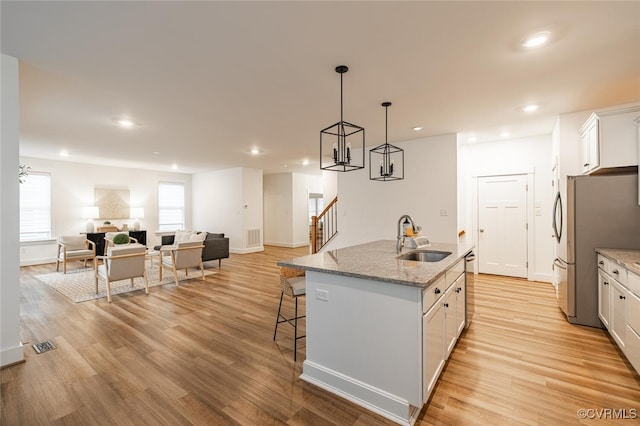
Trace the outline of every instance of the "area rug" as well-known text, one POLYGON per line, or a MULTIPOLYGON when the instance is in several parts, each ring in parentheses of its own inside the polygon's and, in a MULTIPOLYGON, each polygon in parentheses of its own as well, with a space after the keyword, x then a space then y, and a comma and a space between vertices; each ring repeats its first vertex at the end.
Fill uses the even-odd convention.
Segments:
MULTIPOLYGON (((92 268, 67 271, 67 275, 61 272, 37 275, 36 278, 54 289, 71 300, 76 303, 101 298, 106 298, 107 293, 106 282, 100 277, 98 281, 98 294, 95 293, 95 289, 94 272, 92 268)), ((155 264, 147 268, 147 278, 149 287, 155 287, 167 284, 175 285, 173 273, 169 270, 164 269, 162 281, 159 278, 159 270, 157 262, 155 264)), ((130 280, 122 280, 111 283, 111 294, 114 295, 134 291, 142 290, 140 294, 144 294, 144 280, 140 277, 134 279, 134 286, 131 286, 130 280)), ((200 269, 190 269, 188 277, 183 270, 178 271, 178 281, 195 278, 200 280, 201 276, 200 269)), ((214 275, 216 272, 205 269, 204 276, 214 275)))

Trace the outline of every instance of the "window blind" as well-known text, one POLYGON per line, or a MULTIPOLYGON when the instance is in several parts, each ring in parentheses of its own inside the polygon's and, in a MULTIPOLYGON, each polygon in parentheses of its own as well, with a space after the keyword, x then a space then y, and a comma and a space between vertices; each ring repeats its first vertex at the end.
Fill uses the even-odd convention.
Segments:
POLYGON ((158 215, 159 221, 159 231, 169 231, 185 229, 185 208, 184 183, 160 182, 158 191, 159 199, 158 203, 159 209, 158 215))
POLYGON ((20 184, 20 241, 30 241, 47 239, 51 238, 51 177, 49 173, 35 172, 31 171, 27 176, 23 178, 23 183, 20 184))

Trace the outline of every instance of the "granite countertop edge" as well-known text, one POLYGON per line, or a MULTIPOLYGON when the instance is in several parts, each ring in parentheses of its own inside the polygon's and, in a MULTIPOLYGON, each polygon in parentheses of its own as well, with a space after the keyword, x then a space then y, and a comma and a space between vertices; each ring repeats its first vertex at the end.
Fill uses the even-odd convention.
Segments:
POLYGON ((640 275, 640 249, 620 249, 598 248, 597 247, 596 252, 601 254, 612 260, 618 264, 633 272, 638 275, 640 275))
MULTIPOLYGON (((449 251, 453 254, 438 262, 424 262, 401 260, 396 252, 396 241, 390 240, 380 240, 291 259, 279 261, 277 265, 302 269, 310 271, 396 284, 420 287, 425 288, 443 275, 449 269, 473 250, 474 245, 463 243, 458 244, 434 242, 423 249, 443 251, 449 251)), ((414 251, 410 249, 403 249, 402 254, 414 251)))

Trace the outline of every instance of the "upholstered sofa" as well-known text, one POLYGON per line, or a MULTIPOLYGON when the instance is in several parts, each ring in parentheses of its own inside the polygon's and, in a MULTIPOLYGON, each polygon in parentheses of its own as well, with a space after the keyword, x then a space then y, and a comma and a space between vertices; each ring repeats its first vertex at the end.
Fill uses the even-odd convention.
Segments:
MULTIPOLYGON (((221 260, 224 258, 229 258, 229 238, 225 237, 223 233, 205 233, 206 235, 203 240, 202 239, 202 233, 193 232, 189 239, 198 239, 202 240, 204 245, 202 252, 202 260, 203 262, 215 260, 219 260, 219 267, 221 267, 221 260)), ((173 235, 166 235, 161 238, 162 245, 172 245, 175 241, 175 234, 173 235)), ((162 246, 155 246, 154 250, 159 251, 162 246)), ((184 233, 183 231, 178 235, 184 238, 184 233)))

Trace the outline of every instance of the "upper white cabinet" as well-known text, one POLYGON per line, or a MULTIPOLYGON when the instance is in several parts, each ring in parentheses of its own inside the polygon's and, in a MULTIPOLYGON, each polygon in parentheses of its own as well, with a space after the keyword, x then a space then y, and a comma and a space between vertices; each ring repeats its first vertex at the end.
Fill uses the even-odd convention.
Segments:
POLYGON ((638 153, 638 123, 634 120, 640 110, 640 105, 636 105, 618 109, 613 109, 595 112, 590 116, 579 131, 581 168, 583 174, 589 174, 605 168, 635 166, 639 164, 638 153))
POLYGON ((598 131, 599 117, 593 113, 580 131, 580 143, 581 161, 582 173, 587 174, 599 167, 600 163, 599 154, 599 142, 598 131))
MULTIPOLYGON (((639 166, 640 164, 640 116, 639 116, 634 119, 636 126, 636 134, 637 152, 638 156, 637 161, 639 166)), ((640 172, 639 174, 639 185, 638 202, 640 206, 640 172)))

